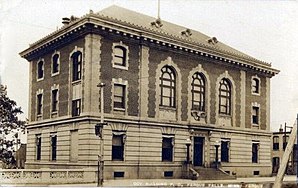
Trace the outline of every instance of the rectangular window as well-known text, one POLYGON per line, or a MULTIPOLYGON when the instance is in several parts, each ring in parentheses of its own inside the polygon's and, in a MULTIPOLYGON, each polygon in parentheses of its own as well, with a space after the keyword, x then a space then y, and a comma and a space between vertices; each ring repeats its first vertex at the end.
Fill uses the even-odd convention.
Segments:
POLYGON ((78 130, 71 130, 70 133, 70 161, 73 162, 77 162, 78 158, 78 130))
POLYGON ((229 162, 229 148, 230 142, 228 141, 221 141, 221 162, 229 162))
POLYGON ((54 89, 56 90, 52 90, 52 112, 56 112, 58 109, 58 89, 54 89))
POLYGON ((43 78, 44 74, 44 62, 43 61, 39 61, 38 63, 37 78, 38 79, 39 79, 43 78))
POLYGON ((273 150, 279 150, 279 136, 273 136, 273 150))
POLYGON ((286 147, 288 142, 289 136, 283 136, 283 149, 284 151, 286 147))
POLYGON ((173 177, 173 171, 164 171, 164 177, 173 177))
POLYGON ((41 115, 42 113, 42 104, 43 106, 42 102, 44 102, 42 100, 43 94, 38 94, 37 97, 37 115, 41 115))
POLYGON ((259 107, 253 106, 252 109, 252 123, 255 124, 259 124, 259 107))
POLYGON ((72 103, 72 116, 74 117, 75 116, 79 116, 81 111, 81 99, 75 99, 77 100, 73 100, 72 103))
POLYGON ((52 134, 50 137, 51 145, 51 160, 55 161, 56 160, 57 152, 57 136, 56 134, 52 134))
POLYGON ((253 175, 259 175, 260 173, 260 171, 253 171, 253 175))
POLYGON ((258 163, 258 157, 259 143, 253 143, 252 146, 252 163, 258 163))
POLYGON ((125 109, 125 90, 126 86, 125 85, 115 84, 114 87, 114 108, 118 108, 125 109))
POLYGON ((112 160, 115 161, 124 161, 124 136, 123 134, 119 135, 117 135, 113 134, 112 143, 112 160))
POLYGON ((73 69, 73 81, 75 81, 80 80, 82 75, 81 76, 82 62, 82 53, 80 51, 76 51, 78 52, 73 53, 71 57, 72 57, 73 69))
POLYGON ((114 172, 114 178, 118 178, 119 176, 119 178, 124 177, 124 174, 126 173, 122 172, 116 172, 118 171, 114 172))
POLYGON ((36 160, 41 160, 41 135, 39 134, 37 134, 35 140, 36 138, 36 160))
POLYGON ((173 160, 173 137, 169 137, 167 136, 168 137, 163 137, 162 140, 162 161, 168 162, 172 162, 173 160))

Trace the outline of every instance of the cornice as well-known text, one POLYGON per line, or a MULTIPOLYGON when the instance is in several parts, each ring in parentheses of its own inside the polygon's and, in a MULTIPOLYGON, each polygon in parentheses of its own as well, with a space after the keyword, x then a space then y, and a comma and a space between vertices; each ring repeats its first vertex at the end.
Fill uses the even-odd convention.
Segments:
MULTIPOLYGON (((123 119, 108 117, 106 117, 105 120, 108 124, 117 123, 131 124, 138 125, 156 126, 163 127, 170 127, 184 129, 192 129, 210 131, 227 132, 239 134, 261 135, 266 136, 271 136, 272 132, 264 130, 245 129, 236 127, 227 127, 217 126, 213 124, 202 124, 198 125, 190 124, 186 122, 176 123, 178 122, 168 123, 162 123, 156 120, 157 121, 146 121, 138 120, 138 118, 134 119, 123 119)), ((55 125, 64 124, 70 124, 68 123, 87 121, 90 123, 93 123, 100 122, 100 117, 95 116, 91 116, 85 115, 87 116, 69 117, 67 118, 63 117, 59 118, 61 119, 50 120, 52 119, 46 120, 44 120, 40 122, 30 122, 27 127, 28 130, 35 128, 55 125)))
POLYGON ((41 50, 45 50, 50 46, 62 41, 71 36, 83 30, 90 29, 85 32, 106 32, 138 40, 147 42, 177 50, 209 58, 229 64, 256 71, 267 75, 271 77, 279 73, 279 70, 272 68, 270 64, 248 56, 246 56, 221 49, 215 46, 211 46, 194 41, 187 37, 172 35, 157 29, 149 26, 147 27, 139 26, 133 23, 123 21, 99 14, 89 13, 52 33, 46 36, 34 43, 27 49, 21 52, 20 56, 29 60, 31 56, 41 50))

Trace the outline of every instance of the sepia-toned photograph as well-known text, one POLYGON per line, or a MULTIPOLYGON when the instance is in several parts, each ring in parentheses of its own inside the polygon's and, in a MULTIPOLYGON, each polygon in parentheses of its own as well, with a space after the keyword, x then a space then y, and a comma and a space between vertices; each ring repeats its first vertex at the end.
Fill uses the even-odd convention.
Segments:
POLYGON ((1 0, 0 5, 0 186, 9 187, 183 187, 284 188, 298 188, 298 136, 298 0, 290 0, 144 0, 1 0))

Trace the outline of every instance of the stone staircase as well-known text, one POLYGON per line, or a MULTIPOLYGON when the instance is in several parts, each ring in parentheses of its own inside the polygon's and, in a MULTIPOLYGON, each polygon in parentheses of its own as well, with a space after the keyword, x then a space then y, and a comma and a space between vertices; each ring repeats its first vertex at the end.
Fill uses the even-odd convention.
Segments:
POLYGON ((228 174, 223 171, 219 169, 211 168, 198 167, 194 167, 193 170, 195 170, 198 174, 197 180, 221 180, 232 179, 236 179, 236 177, 228 174))

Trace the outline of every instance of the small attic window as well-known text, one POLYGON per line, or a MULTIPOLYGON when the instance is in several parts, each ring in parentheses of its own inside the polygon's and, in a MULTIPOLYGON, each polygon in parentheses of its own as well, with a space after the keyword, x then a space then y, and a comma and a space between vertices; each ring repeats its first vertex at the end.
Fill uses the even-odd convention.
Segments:
POLYGON ((181 32, 182 37, 183 36, 189 37, 193 34, 192 33, 190 29, 187 29, 181 32))
POLYGON ((214 44, 218 43, 218 41, 216 37, 211 37, 213 38, 210 38, 206 41, 210 44, 216 45, 214 44))
POLYGON ((156 19, 155 21, 151 22, 151 26, 156 26, 154 27, 159 28, 163 26, 163 25, 160 18, 156 19))

